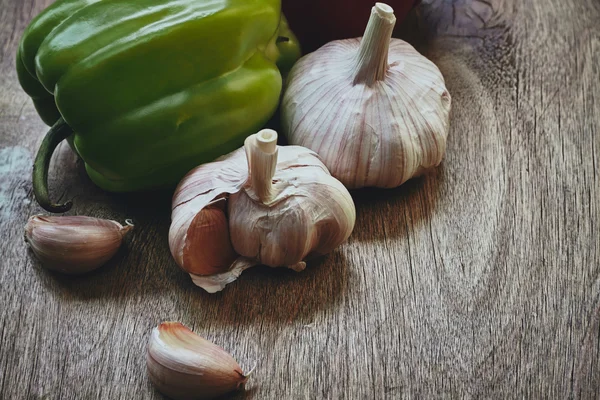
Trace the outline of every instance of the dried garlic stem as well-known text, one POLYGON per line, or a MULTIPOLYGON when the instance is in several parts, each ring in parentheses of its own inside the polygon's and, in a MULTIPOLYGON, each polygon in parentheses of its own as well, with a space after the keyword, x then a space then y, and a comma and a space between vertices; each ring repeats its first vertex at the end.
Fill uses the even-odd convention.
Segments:
POLYGON ((377 3, 372 9, 370 18, 364 35, 361 42, 356 64, 356 72, 353 84, 358 84, 363 83, 370 86, 377 81, 383 80, 388 69, 388 54, 390 42, 396 21, 392 7, 383 3, 377 3))
POLYGON ((245 150, 247 155, 250 174, 250 184, 258 199, 263 203, 268 203, 273 197, 272 179, 275 174, 278 156, 277 141, 278 134, 273 130, 265 129, 249 137, 245 143, 245 150))

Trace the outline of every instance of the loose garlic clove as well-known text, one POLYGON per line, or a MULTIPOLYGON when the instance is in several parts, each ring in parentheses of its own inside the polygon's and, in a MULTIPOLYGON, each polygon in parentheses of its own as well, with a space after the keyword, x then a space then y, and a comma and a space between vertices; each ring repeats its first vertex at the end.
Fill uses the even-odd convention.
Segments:
MULTIPOLYGON (((189 272, 195 284, 212 293, 220 290, 233 281, 246 269, 258 264, 263 264, 272 267, 285 267, 298 271, 304 270, 306 258, 327 254, 347 240, 353 230, 356 214, 353 201, 346 188, 330 174, 314 152, 299 146, 276 146, 277 132, 270 130, 264 130, 246 139, 245 148, 231 153, 212 163, 203 165, 190 172, 180 183, 173 200, 172 222, 169 234, 170 249, 179 266, 189 272), (219 225, 219 233, 201 233, 194 222, 217 199, 227 202, 228 226, 219 225), (229 265, 227 270, 210 275, 197 272, 190 261, 193 253, 196 260, 214 258, 228 261, 230 243, 238 258, 229 265), (205 254, 216 249, 228 249, 210 257, 205 254), (210 236, 212 241, 197 239, 210 236)), ((222 263, 215 270, 221 271, 222 263)))
POLYGON ((67 274, 80 274, 89 272, 101 266, 113 257, 121 246, 124 235, 132 229, 133 225, 128 221, 125 227, 114 221, 82 216, 39 216, 31 217, 25 227, 25 239, 36 256, 46 268, 67 274))
POLYGON ((392 188, 440 164, 445 153, 451 102, 442 74, 436 66, 407 43, 391 37, 396 20, 391 7, 382 3, 376 3, 363 38, 334 41, 299 60, 289 74, 282 104, 282 127, 290 143, 307 147, 317 152, 332 174, 349 188, 374 187, 392 188))
POLYGON ((161 393, 176 400, 211 399, 243 388, 248 379, 243 373, 241 368, 229 353, 207 340, 197 335, 179 322, 165 322, 153 329, 149 342, 147 352, 147 368, 149 379, 161 393))

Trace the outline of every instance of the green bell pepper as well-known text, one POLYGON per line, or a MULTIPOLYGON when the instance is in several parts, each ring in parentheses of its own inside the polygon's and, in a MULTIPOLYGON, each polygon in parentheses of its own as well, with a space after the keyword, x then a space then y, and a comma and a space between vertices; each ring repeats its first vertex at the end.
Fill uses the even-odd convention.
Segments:
POLYGON ((281 13, 281 0, 58 0, 32 21, 22 37, 17 58, 17 71, 22 88, 30 95, 41 118, 52 127, 43 141, 34 166, 33 182, 36 198, 42 207, 52 212, 65 212, 72 204, 52 204, 48 197, 47 178, 51 154, 62 140, 69 138, 85 164, 88 174, 94 183, 108 191, 135 191, 174 185, 192 168, 229 152, 242 145, 245 137, 261 128, 277 110, 282 86, 282 77, 300 55, 298 44, 281 13))

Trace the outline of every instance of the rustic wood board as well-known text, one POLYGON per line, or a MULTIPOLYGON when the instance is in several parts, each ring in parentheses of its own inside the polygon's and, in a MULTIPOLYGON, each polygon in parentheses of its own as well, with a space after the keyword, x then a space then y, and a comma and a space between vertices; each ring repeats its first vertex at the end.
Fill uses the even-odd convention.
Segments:
POLYGON ((436 172, 390 191, 367 190, 355 193, 359 218, 352 239, 338 251, 300 273, 259 268, 248 272, 219 295, 209 295, 194 286, 176 266, 168 252, 169 194, 122 196, 107 194, 94 187, 66 145, 55 157, 51 183, 55 197, 75 198, 73 213, 116 219, 133 218, 137 227, 118 257, 106 267, 86 277, 70 278, 47 272, 31 256, 22 238, 26 218, 41 211, 33 201, 30 181, 31 161, 46 129, 18 84, 13 65, 17 44, 27 23, 52 1, 48 0, 0 0, 0 320, 0 399, 107 399, 162 398, 146 380, 145 349, 150 329, 162 320, 179 320, 231 352, 246 369, 257 367, 246 391, 235 398, 260 399, 519 398, 599 398, 600 385, 600 256, 598 244, 600 179, 600 2, 596 0, 425 0, 407 24, 406 36, 442 70, 453 98, 452 124, 446 161, 436 172))

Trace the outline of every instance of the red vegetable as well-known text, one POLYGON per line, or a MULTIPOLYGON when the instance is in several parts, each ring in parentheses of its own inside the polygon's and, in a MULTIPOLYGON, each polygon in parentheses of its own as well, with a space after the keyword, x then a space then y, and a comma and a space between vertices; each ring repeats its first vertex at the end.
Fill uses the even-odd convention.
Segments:
MULTIPOLYGON (((291 28, 298 38, 304 53, 312 52, 323 45, 333 40, 357 37, 362 36, 366 27, 371 8, 375 5, 375 0, 283 0, 283 10, 291 28)), ((385 3, 392 7, 399 24, 407 16, 410 11, 420 0, 389 0, 385 3)))

